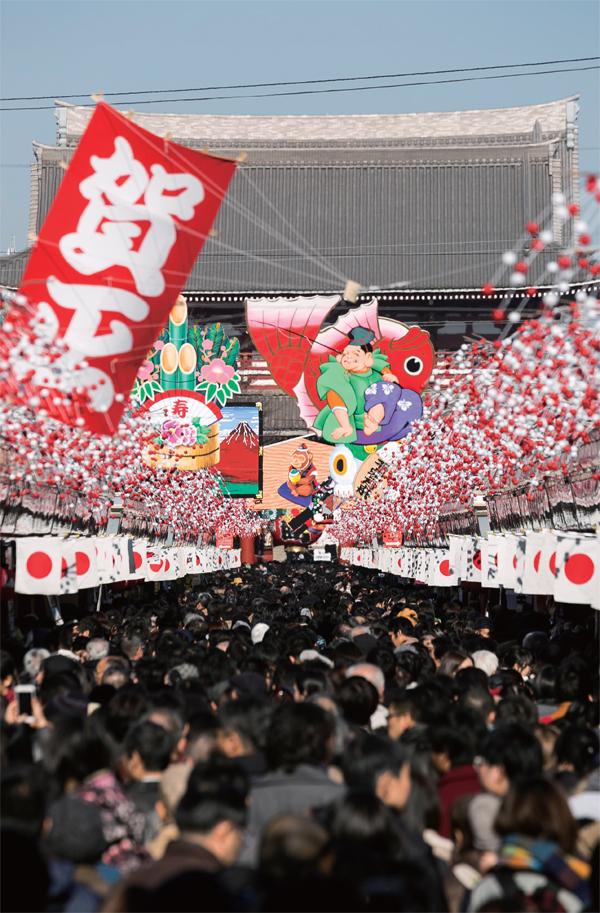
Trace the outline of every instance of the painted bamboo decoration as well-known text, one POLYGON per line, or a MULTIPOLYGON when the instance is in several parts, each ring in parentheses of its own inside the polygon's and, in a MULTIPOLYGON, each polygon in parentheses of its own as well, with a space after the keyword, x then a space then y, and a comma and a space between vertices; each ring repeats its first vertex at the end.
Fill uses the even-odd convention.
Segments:
POLYGON ((169 315, 168 329, 161 334, 164 341, 164 345, 160 353, 160 383, 164 391, 179 389, 193 390, 197 357, 192 345, 188 341, 188 313, 187 304, 183 296, 179 295, 169 315))
POLYGON ((188 312, 186 300, 182 295, 179 295, 175 304, 170 311, 169 320, 169 341, 173 343, 178 349, 183 343, 187 342, 188 334, 188 312))
POLYGON ((179 349, 178 358, 178 388, 180 389, 193 391, 195 389, 196 379, 197 353, 193 345, 186 341, 179 349))
POLYGON ((214 323, 202 328, 196 325, 189 325, 187 302, 181 294, 171 309, 167 326, 161 333, 139 374, 132 395, 141 404, 147 401, 153 401, 157 393, 179 390, 202 393, 207 403, 214 402, 221 408, 235 395, 241 393, 240 378, 237 368, 240 347, 239 338, 228 338, 221 323, 214 323))
POLYGON ((160 383, 163 390, 166 391, 177 389, 178 361, 178 351, 175 345, 171 342, 167 342, 162 349, 160 355, 160 383))
POLYGON ((240 344, 237 338, 228 338, 221 323, 214 323, 204 327, 189 324, 187 302, 181 294, 171 309, 167 327, 163 330, 153 351, 149 353, 144 372, 137 381, 139 402, 153 402, 156 394, 171 394, 178 411, 161 402, 159 432, 143 457, 147 464, 156 467, 195 470, 217 465, 220 459, 219 424, 215 421, 206 426, 199 419, 186 417, 190 407, 185 406, 186 394, 201 394, 205 402, 223 408, 234 395, 241 393, 240 380, 237 367, 240 344))
MULTIPOLYGON (((185 298, 181 295, 179 295, 169 314, 168 331, 168 337, 170 342, 174 345, 177 350, 177 357, 179 363, 179 353, 182 346, 188 341, 188 310, 185 298)), ((176 388, 182 388, 181 382, 182 377, 178 364, 178 368, 174 379, 176 388)))
POLYGON ((227 365, 235 367, 237 363, 240 347, 239 338, 234 337, 226 344, 223 359, 227 365))

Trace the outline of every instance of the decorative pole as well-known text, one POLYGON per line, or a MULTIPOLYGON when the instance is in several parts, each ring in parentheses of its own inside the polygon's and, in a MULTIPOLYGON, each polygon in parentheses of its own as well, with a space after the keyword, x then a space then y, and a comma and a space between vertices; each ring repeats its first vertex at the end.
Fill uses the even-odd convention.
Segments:
POLYGON ((180 389, 193 391, 195 389, 196 377, 197 355, 194 347, 190 342, 185 342, 179 350, 178 367, 178 386, 180 389))
POLYGON ((179 295, 169 314, 168 330, 166 332, 165 344, 161 352, 160 361, 160 383, 165 391, 180 389, 194 390, 194 386, 196 363, 196 354, 193 348, 188 342, 188 313, 187 304, 183 295, 179 295))
POLYGON ((172 342, 167 342, 161 351, 160 356, 160 373, 159 377, 161 386, 164 391, 169 391, 177 388, 178 360, 178 350, 172 342))

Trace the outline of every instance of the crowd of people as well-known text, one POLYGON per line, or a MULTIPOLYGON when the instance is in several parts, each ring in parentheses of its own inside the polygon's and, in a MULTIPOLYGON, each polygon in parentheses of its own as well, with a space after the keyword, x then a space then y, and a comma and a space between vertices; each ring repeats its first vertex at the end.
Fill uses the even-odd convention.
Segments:
POLYGON ((599 911, 600 780, 597 654, 592 610, 562 606, 481 609, 478 593, 402 586, 396 578, 375 572, 307 562, 257 566, 202 578, 202 584, 140 585, 84 617, 63 606, 63 625, 40 613, 18 614, 4 634, 0 660, 2 785, 2 910, 76 913, 158 911, 534 911, 599 911), (29 683, 32 706, 23 712, 18 689, 29 683))

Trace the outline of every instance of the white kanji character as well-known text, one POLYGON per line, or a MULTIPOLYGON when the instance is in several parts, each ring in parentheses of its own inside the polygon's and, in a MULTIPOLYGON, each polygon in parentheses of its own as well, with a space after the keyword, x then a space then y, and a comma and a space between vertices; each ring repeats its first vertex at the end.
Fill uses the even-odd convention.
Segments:
POLYGON ((114 154, 106 160, 93 155, 89 161, 95 172, 80 183, 80 191, 89 202, 78 222, 77 230, 64 236, 59 243, 61 253, 70 265, 85 276, 106 270, 112 266, 122 266, 130 270, 139 294, 154 296, 162 294, 165 284, 162 269, 176 240, 176 228, 173 215, 185 222, 193 217, 195 206, 204 199, 204 187, 200 180, 188 173, 168 174, 161 165, 151 165, 150 177, 142 164, 135 159, 131 147, 124 137, 116 137, 114 154), (141 241, 134 251, 134 240, 141 237, 141 241), (141 223, 149 226, 144 235, 141 223))
POLYGON ((83 196, 90 201, 95 200, 104 195, 110 204, 136 203, 145 192, 148 182, 148 176, 145 166, 140 162, 136 160, 130 145, 128 141, 118 135, 115 139, 115 148, 112 156, 104 158, 94 155, 89 158, 94 173, 80 183, 80 190, 83 196))
POLYGON ((65 341, 70 348, 88 357, 103 357, 128 352, 133 348, 133 335, 128 325, 119 320, 111 320, 109 324, 111 333, 96 335, 100 325, 103 312, 116 312, 135 322, 143 321, 149 313, 149 304, 138 296, 128 291, 107 286, 77 285, 66 284, 51 276, 47 283, 48 292, 54 301, 62 307, 75 312, 64 335, 65 341))

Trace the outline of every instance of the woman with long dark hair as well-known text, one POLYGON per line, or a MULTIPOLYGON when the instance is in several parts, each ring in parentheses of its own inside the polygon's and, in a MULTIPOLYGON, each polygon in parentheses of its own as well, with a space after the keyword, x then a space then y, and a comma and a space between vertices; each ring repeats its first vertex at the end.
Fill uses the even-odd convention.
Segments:
POLYGON ((574 853, 577 836, 577 824, 571 813, 563 791, 553 782, 543 777, 517 781, 505 796, 495 821, 495 829, 501 839, 498 863, 473 891, 467 908, 474 913, 495 909, 566 911, 574 913, 587 909, 590 902, 590 865, 574 853))

